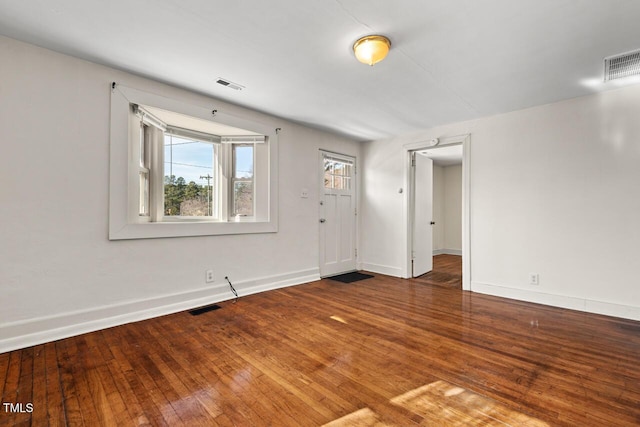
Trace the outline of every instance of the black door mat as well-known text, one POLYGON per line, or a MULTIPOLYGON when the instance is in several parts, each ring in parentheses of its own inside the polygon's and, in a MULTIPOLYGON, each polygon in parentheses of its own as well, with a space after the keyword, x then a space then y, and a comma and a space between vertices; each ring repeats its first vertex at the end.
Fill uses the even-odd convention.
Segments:
POLYGON ((327 279, 338 281, 344 283, 350 283, 374 277, 373 275, 357 272, 351 272, 347 273, 338 275, 330 277, 327 277, 327 279))

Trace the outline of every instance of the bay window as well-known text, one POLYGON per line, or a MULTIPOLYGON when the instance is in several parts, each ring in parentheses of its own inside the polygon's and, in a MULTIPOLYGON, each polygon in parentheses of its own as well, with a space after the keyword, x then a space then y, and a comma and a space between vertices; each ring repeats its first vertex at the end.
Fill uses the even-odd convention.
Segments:
POLYGON ((173 104, 162 98, 128 88, 118 87, 112 96, 112 161, 111 174, 110 239, 118 239, 269 232, 277 231, 275 157, 276 132, 261 125, 231 116, 216 120, 202 119, 208 111, 194 107, 186 108, 179 103, 173 104), (125 152, 127 167, 121 168, 125 152), (122 120, 125 106, 127 120, 122 120), (114 152, 119 161, 114 162, 114 152), (129 176, 124 181, 122 174, 129 176))

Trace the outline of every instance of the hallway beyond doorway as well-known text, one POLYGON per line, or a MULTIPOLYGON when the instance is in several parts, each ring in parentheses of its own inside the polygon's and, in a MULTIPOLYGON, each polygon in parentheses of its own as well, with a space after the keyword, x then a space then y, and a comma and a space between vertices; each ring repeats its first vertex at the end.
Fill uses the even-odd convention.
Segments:
POLYGON ((441 254, 433 257, 433 270, 414 279, 415 280, 420 283, 444 287, 462 289, 462 257, 458 255, 441 254))

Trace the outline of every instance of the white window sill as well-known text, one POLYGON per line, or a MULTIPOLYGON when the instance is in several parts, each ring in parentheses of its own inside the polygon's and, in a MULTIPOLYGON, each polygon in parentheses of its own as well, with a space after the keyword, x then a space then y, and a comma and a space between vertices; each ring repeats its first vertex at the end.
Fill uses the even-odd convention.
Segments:
POLYGON ((184 237, 214 235, 248 234, 261 233, 270 233, 277 232, 277 225, 273 222, 221 222, 201 221, 199 222, 165 222, 145 223, 127 224, 117 230, 110 230, 109 237, 110 240, 142 239, 155 238, 184 237))

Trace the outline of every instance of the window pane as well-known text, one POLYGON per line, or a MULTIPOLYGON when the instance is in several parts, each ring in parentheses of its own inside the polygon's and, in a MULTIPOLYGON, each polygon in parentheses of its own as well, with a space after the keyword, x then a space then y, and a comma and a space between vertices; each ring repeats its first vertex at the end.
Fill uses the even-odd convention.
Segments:
POLYGON ((149 216, 149 178, 148 173, 140 172, 139 175, 139 216, 149 216))
POLYGON ((215 187, 214 176, 214 155, 215 149, 212 143, 193 140, 165 134, 164 171, 164 215, 169 216, 212 216, 216 209, 213 195, 215 187))
POLYGON ((333 163, 332 161, 328 159, 324 159, 324 170, 325 172, 330 174, 333 173, 333 163))
POLYGON ((325 172, 324 177, 324 187, 329 189, 333 188, 333 177, 329 172, 325 172))
POLYGON ((234 215, 240 215, 253 216, 253 183, 250 181, 238 181, 234 183, 234 215))
POLYGON ((253 216, 254 190, 253 180, 254 174, 254 145, 233 145, 233 192, 232 215, 253 216))
POLYGON ((348 190, 352 189, 351 188, 351 178, 349 177, 344 177, 343 180, 343 189, 348 190))
POLYGON ((145 125, 140 125, 140 148, 139 146, 140 154, 140 168, 149 168, 149 163, 148 159, 149 157, 148 153, 149 143, 149 126, 145 125))
POLYGON ((253 162, 253 146, 243 146, 237 145, 234 146, 235 156, 234 162, 235 166, 234 174, 234 178, 243 179, 249 179, 253 178, 254 171, 253 162))

